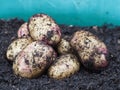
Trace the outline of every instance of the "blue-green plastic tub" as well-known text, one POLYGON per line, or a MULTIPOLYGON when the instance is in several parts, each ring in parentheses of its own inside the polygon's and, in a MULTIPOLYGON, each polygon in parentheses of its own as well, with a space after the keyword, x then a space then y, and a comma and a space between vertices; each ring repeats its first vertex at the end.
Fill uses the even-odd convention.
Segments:
POLYGON ((97 25, 102 25, 105 23, 109 24, 120 25, 120 0, 0 0, 0 18, 5 19, 9 19, 14 18, 16 17, 21 19, 28 20, 28 18, 34 14, 39 13, 45 13, 51 16, 55 19, 57 23, 61 24, 74 25, 88 26, 97 25))

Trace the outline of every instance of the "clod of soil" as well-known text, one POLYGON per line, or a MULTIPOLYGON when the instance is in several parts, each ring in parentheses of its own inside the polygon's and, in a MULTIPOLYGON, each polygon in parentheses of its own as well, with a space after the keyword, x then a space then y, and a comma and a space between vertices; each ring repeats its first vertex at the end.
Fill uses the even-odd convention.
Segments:
POLYGON ((82 27, 72 26, 60 25, 60 26, 62 30, 62 34, 66 35, 70 35, 74 32, 78 30, 78 28, 81 28, 89 31, 93 33, 99 37, 100 39, 104 41, 104 42, 107 46, 109 51, 109 55, 107 58, 109 62, 109 63, 108 67, 101 71, 95 72, 90 71, 81 66, 81 70, 79 72, 72 76, 63 80, 58 80, 52 79, 47 76, 47 74, 45 74, 38 78, 34 79, 29 79, 17 77, 13 72, 12 67, 12 63, 7 60, 6 57, 6 52, 7 48, 14 39, 17 38, 17 31, 19 28, 24 22, 23 20, 15 19, 11 19, 7 21, 5 20, 0 20, 0 90, 120 90, 120 26, 104 25, 101 27, 94 26, 92 27, 82 27))

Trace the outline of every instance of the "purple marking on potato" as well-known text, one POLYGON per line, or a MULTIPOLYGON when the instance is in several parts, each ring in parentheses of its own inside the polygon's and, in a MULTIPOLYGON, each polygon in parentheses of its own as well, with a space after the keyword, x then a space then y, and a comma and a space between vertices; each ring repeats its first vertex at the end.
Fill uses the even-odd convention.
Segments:
POLYGON ((29 32, 27 27, 27 23, 23 23, 25 24, 22 24, 17 33, 18 37, 19 38, 24 37, 28 37, 29 36, 29 32))

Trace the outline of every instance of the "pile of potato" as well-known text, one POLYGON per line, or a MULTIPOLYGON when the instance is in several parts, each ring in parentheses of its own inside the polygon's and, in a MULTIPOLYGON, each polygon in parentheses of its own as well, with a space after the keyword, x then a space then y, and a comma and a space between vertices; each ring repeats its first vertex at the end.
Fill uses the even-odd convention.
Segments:
POLYGON ((84 30, 79 30, 76 32, 71 36, 66 36, 62 37, 60 28, 53 19, 49 16, 45 14, 35 14, 25 23, 20 27, 17 34, 18 34, 18 38, 11 43, 8 48, 6 54, 8 60, 13 61, 13 70, 15 74, 20 76, 22 77, 31 78, 35 78, 41 75, 45 72, 48 71, 49 78, 50 77, 56 79, 62 79, 68 77, 69 77, 79 71, 80 67, 80 63, 82 63, 86 68, 94 70, 98 70, 103 68, 107 66, 108 63, 106 59, 107 49, 106 45, 100 40, 96 36, 89 32, 84 30), (75 55, 74 52, 77 52, 78 55, 75 55), (57 50, 53 49, 54 46, 57 50))

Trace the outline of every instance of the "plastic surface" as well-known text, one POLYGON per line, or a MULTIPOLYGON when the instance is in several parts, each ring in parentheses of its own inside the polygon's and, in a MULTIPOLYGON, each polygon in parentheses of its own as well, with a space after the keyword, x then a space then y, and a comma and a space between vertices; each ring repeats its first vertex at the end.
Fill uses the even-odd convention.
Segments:
POLYGON ((0 18, 9 19, 17 17, 25 20, 29 20, 27 19, 34 14, 39 13, 44 13, 48 14, 53 17, 56 21, 56 22, 60 24, 77 25, 86 26, 97 25, 101 25, 105 23, 111 24, 109 23, 111 23, 115 25, 120 25, 120 0, 84 0, 0 0, 0 18))

